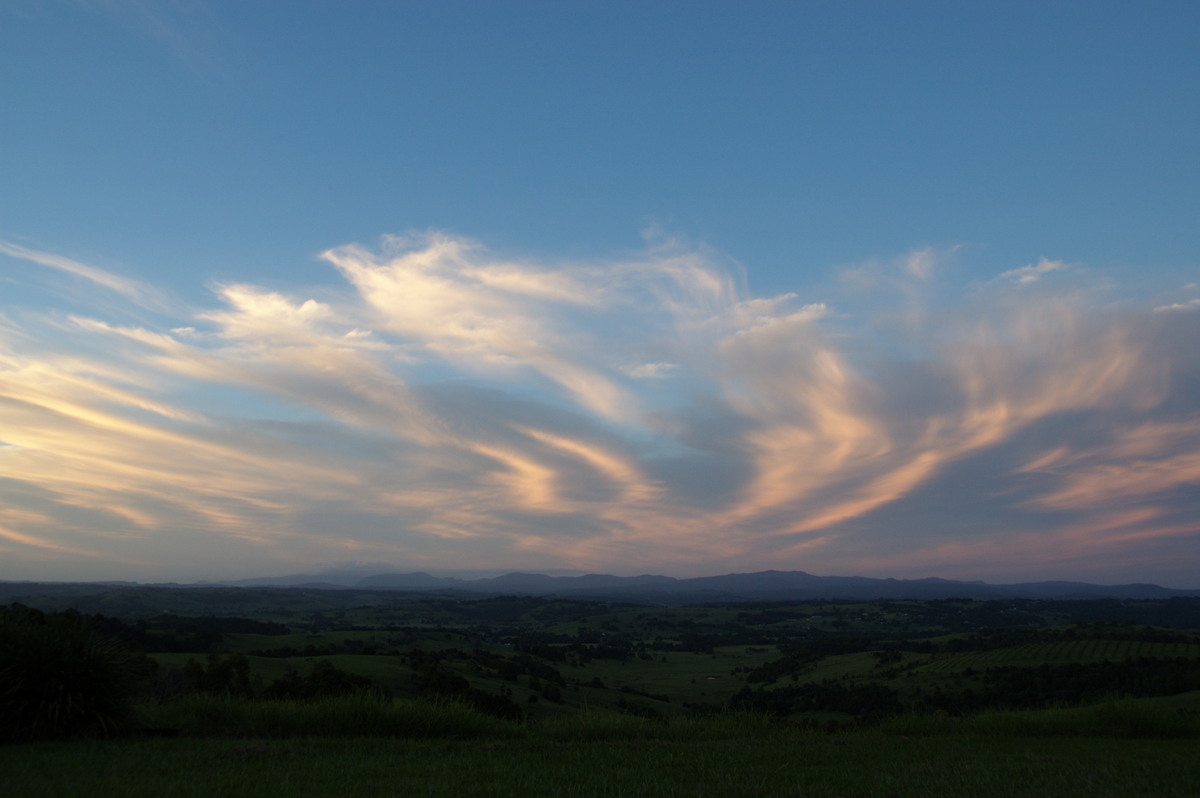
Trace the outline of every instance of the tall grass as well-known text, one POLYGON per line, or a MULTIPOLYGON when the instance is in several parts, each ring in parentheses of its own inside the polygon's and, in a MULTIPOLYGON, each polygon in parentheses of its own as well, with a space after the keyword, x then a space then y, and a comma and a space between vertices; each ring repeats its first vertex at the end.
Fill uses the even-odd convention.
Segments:
POLYGON ((700 795, 727 798, 830 798, 850 796, 894 796, 898 798, 1129 798, 1195 798, 1200 771, 1194 740, 1049 738, 1032 743, 1024 738, 951 736, 942 738, 882 737, 873 733, 799 736, 786 732, 768 738, 687 742, 496 740, 455 741, 382 739, 172 740, 73 741, 0 747, 0 794, 7 798, 92 798, 97 795, 148 798, 367 798, 382 796, 552 798, 693 798, 700 795))
POLYGON ((365 694, 329 697, 318 700, 247 700, 234 697, 193 694, 175 701, 141 708, 141 721, 146 728, 175 731, 184 736, 255 738, 316 737, 394 737, 451 739, 511 736, 522 728, 518 724, 487 715, 465 704, 451 701, 407 700, 384 700, 365 694))
MULTIPOLYGON (((784 727, 762 714, 733 712, 699 716, 680 715, 651 719, 603 711, 588 711, 525 722, 496 718, 459 701, 411 699, 381 700, 366 694, 332 697, 316 700, 248 700, 231 697, 194 694, 168 703, 142 707, 139 719, 143 727, 194 737, 261 738, 326 737, 367 737, 429 739, 538 739, 554 741, 626 741, 655 740, 680 742, 759 739, 784 734, 784 727)), ((1200 709, 1143 699, 1113 699, 1100 704, 1069 708, 987 711, 961 718, 942 715, 914 714, 886 719, 870 730, 884 735, 929 737, 969 735, 991 737, 1200 738, 1200 709)))
POLYGON ((916 736, 940 736, 962 734, 1014 737, 1180 738, 1200 738, 1200 712, 1183 706, 1173 707, 1160 701, 1141 699, 1111 699, 1101 703, 1087 706, 1028 710, 1007 710, 987 711, 963 718, 932 715, 911 715, 892 718, 881 723, 878 729, 882 732, 916 736))
POLYGON ((449 700, 402 699, 384 700, 365 694, 331 697, 314 700, 250 700, 229 696, 194 694, 173 701, 140 708, 142 727, 190 737, 265 738, 317 737, 370 737, 427 739, 530 738, 560 741, 666 740, 679 742, 709 740, 752 739, 780 733, 780 727, 764 715, 736 712, 651 719, 603 711, 587 711, 530 722, 506 720, 481 712, 466 703, 449 700))

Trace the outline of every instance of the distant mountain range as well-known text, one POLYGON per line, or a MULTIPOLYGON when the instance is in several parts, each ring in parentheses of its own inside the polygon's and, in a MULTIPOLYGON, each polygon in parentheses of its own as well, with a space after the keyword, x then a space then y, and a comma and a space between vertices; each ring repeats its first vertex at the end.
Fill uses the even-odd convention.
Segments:
POLYGON ((1174 597, 1200 597, 1200 590, 1178 590, 1151 584, 1102 585, 1078 582, 1052 581, 996 585, 974 581, 968 582, 931 578, 908 580, 859 577, 817 576, 801 571, 772 571, 681 579, 658 575, 625 577, 597 574, 574 576, 552 576, 535 573, 511 573, 494 577, 470 579, 432 576, 426 573, 385 573, 368 576, 316 574, 241 580, 221 584, 252 587, 302 587, 306 588, 390 590, 448 595, 518 595, 663 604, 821 599, 941 599, 945 598, 988 599, 1164 599, 1174 597))

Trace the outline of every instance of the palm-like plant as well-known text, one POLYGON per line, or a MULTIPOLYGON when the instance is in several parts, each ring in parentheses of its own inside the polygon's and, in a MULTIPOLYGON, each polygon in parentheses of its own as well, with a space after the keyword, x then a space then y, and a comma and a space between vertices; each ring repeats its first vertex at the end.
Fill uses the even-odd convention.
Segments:
POLYGON ((0 741, 11 742, 113 734, 125 727, 129 718, 133 670, 128 656, 121 648, 98 635, 79 614, 71 611, 51 615, 16 604, 0 608, 0 741))

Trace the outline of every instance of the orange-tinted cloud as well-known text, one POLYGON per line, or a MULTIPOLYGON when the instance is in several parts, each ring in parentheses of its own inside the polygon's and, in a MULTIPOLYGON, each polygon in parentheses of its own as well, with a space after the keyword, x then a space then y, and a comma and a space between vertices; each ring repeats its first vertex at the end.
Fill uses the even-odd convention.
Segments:
MULTIPOLYGON (((102 308, 72 316, 24 309, 0 323, 0 508, 6 577, 125 576, 130 563, 145 563, 145 578, 198 578, 268 573, 362 554, 403 567, 567 567, 624 572, 779 568, 889 574, 985 575, 1054 568, 1103 579, 1163 572, 1167 551, 1197 553, 1200 470, 1200 313, 1155 311, 1155 302, 1114 302, 1089 283, 1087 272, 1045 259, 948 298, 939 281, 946 252, 923 249, 888 264, 858 266, 828 296, 749 296, 736 270, 705 249, 663 240, 625 261, 549 264, 502 258, 461 237, 429 235, 330 250, 331 284, 316 292, 231 284, 217 287, 211 308, 165 311, 154 324, 102 308)), ((152 292, 81 263, 10 248, 6 253, 110 289, 133 303, 152 292)))

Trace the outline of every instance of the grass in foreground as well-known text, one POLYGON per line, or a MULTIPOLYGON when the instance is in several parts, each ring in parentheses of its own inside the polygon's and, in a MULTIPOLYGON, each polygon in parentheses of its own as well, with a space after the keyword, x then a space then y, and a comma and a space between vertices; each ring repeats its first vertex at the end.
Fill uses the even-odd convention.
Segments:
POLYGON ((834 735, 778 733, 769 737, 690 741, 654 740, 569 740, 534 734, 524 739, 463 741, 362 739, 76 741, 0 748, 0 793, 8 798, 90 798, 95 795, 197 798, 340 796, 487 796, 525 798, 536 796, 922 796, 1021 797, 1192 796, 1200 779, 1200 761, 1195 740, 1041 739, 966 736, 913 738, 873 733, 834 735))
POLYGON ((739 714, 649 720, 604 712, 586 712, 525 723, 500 720, 463 705, 348 697, 307 703, 195 697, 146 710, 150 725, 177 729, 186 736, 172 739, 117 739, 0 746, 0 796, 7 798, 70 798, 99 795, 196 798, 368 796, 668 796, 1039 796, 1193 796, 1200 774, 1200 693, 1163 699, 1126 700, 1073 709, 985 713, 969 718, 918 716, 894 719, 876 727, 831 734, 778 725, 759 715, 739 714))

